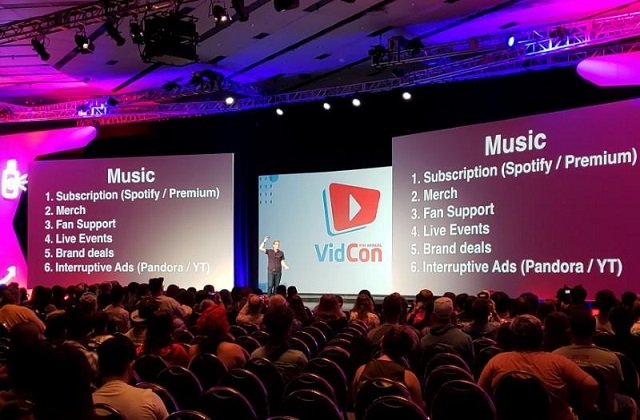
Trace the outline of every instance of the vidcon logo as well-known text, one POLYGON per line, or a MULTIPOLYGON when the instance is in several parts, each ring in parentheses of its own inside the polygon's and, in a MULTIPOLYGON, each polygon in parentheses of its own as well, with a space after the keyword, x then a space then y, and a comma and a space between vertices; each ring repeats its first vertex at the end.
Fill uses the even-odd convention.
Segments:
POLYGON ((323 198, 327 231, 330 236, 334 236, 362 229, 376 220, 380 196, 380 191, 378 190, 337 183, 332 183, 323 192, 323 198))

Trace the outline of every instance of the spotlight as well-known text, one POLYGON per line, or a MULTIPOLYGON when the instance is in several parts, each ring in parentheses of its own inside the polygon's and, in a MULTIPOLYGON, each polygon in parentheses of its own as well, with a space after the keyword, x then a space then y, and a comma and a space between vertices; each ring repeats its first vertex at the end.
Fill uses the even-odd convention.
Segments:
POLYGON ((140 45, 144 44, 144 33, 142 29, 142 27, 138 21, 132 20, 130 23, 130 33, 132 40, 134 44, 140 45))
POLYGON ((212 5, 211 14, 217 27, 219 25, 224 25, 230 22, 230 17, 225 8, 219 4, 212 5))
POLYGON ((402 98, 407 101, 411 99, 412 97, 411 93, 407 91, 406 91, 402 93, 402 98))
POLYGON ((328 111, 329 110, 331 109, 331 105, 327 102, 324 102, 323 105, 323 109, 328 111))
POLYGON ((43 42, 37 39, 38 38, 33 38, 31 41, 32 46, 34 50, 44 62, 50 59, 50 54, 47 52, 43 42))
POLYGON ((81 104, 76 107, 77 112, 77 115, 83 117, 88 116, 90 109, 88 105, 86 104, 81 104))
POLYGON ((244 0, 231 0, 231 4, 233 8, 236 12, 239 21, 246 22, 249 18, 249 12, 245 9, 245 5, 244 0))
POLYGON ((359 107, 361 105, 361 101, 357 98, 354 98, 352 101, 352 105, 355 107, 359 107))
POLYGON ((232 97, 230 96, 225 99, 225 103, 230 106, 234 104, 235 103, 235 99, 232 97))
POLYGON ((84 27, 81 27, 75 35, 74 39, 76 46, 76 51, 83 54, 87 54, 91 53, 95 50, 95 46, 91 40, 87 36, 84 27))
POLYGON ((276 109, 276 113, 279 117, 280 116, 284 115, 284 111, 280 108, 278 108, 276 109))
POLYGON ((119 31, 117 27, 115 22, 111 21, 109 21, 105 23, 105 29, 108 35, 116 42, 117 46, 121 46, 125 44, 126 40, 125 39, 119 31))
POLYGON ((508 47, 513 47, 515 44, 515 36, 511 35, 507 40, 507 43, 508 47))
POLYGON ((281 12, 287 10, 291 10, 296 8, 299 7, 299 0, 274 0, 274 7, 277 12, 281 12))

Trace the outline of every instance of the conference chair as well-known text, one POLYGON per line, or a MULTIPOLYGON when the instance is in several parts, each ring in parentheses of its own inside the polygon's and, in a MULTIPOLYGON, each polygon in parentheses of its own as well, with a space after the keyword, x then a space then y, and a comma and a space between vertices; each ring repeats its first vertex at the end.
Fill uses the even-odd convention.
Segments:
POLYGON ((297 376, 287 383, 283 394, 285 397, 295 391, 302 389, 309 389, 317 391, 329 397, 334 403, 338 404, 334 389, 330 383, 324 378, 318 374, 305 372, 297 376))
POLYGON ((424 373, 424 378, 428 377, 431 372, 435 369, 441 366, 450 365, 459 367, 465 370, 471 374, 471 370, 467 364, 461 357, 456 354, 450 353, 441 353, 433 356, 426 366, 424 373))
POLYGON ((215 386, 206 391, 202 396, 198 404, 199 410, 215 420, 257 420, 258 418, 248 399, 237 390, 229 387, 221 386, 215 386))
POLYGON ((354 402, 355 416, 356 420, 364 420, 366 410, 373 404, 373 402, 377 399, 385 396, 394 395, 410 399, 410 393, 406 386, 402 383, 385 378, 374 378, 376 379, 365 380, 359 384, 355 394, 355 404, 354 402))
POLYGON ((163 387, 157 384, 149 382, 140 382, 135 385, 136 387, 146 389, 151 389, 163 402, 168 413, 170 413, 180 410, 175 400, 169 391, 163 387))
POLYGON ((267 390, 268 394, 270 408, 270 412, 277 412, 282 401, 284 389, 284 380, 280 372, 273 362, 265 358, 255 358, 247 361, 244 368, 255 374, 260 379, 267 390))
POLYGON ((204 390, 206 390, 213 386, 217 385, 220 379, 226 374, 228 370, 226 366, 216 355, 209 353, 201 353, 196 355, 190 360, 188 368, 199 380, 204 390))
POLYGON ((470 382, 474 382, 472 375, 466 370, 457 366, 449 365, 443 365, 432 370, 425 380, 422 389, 423 398, 428 411, 430 410, 434 398, 436 394, 444 384, 453 380, 465 380, 470 382))
POLYGON ((420 407, 409 399, 398 395, 389 395, 374 400, 365 413, 364 420, 386 420, 391 419, 414 420, 428 420, 428 418, 420 407))
POLYGON ((212 420, 211 418, 204 414, 198 411, 192 410, 180 410, 170 414, 164 420, 212 420))
POLYGON ((238 325, 231 325, 229 329, 229 333, 236 339, 239 337, 249 335, 248 331, 244 328, 238 325))
POLYGON ((302 390, 297 390, 285 397, 282 410, 284 415, 291 416, 306 420, 343 420, 343 415, 338 406, 325 395, 317 391, 313 390, 304 389, 302 390))
POLYGON ((327 338, 324 332, 320 328, 313 326, 308 326, 302 329, 302 331, 304 331, 308 333, 313 336, 315 340, 318 345, 319 350, 323 348, 327 341, 327 338))
POLYGON ((289 347, 292 349, 297 350, 301 352, 305 355, 307 359, 311 359, 311 352, 305 342, 299 338, 295 337, 290 337, 288 340, 289 347))
POLYGON ((334 361, 321 357, 317 357, 310 360, 305 368, 304 372, 314 373, 324 378, 333 387, 338 405, 341 409, 345 410, 347 406, 348 395, 347 388, 347 381, 346 376, 342 368, 334 361))
POLYGON ((432 405, 430 409, 430 414, 431 420, 458 420, 462 419, 485 420, 497 420, 495 407, 491 399, 486 392, 473 382, 461 380, 454 380, 446 383, 442 386, 433 399, 432 405))
POLYGON ((119 411, 110 405, 105 403, 94 403, 93 406, 94 410, 95 420, 127 420, 119 411))
POLYGON ((550 397, 543 383, 535 376, 529 372, 519 371, 513 371, 507 373, 501 377, 495 387, 493 394, 493 399, 497 413, 498 420, 551 420, 551 408, 550 397))
POLYGON ((159 373, 163 370, 168 367, 167 363, 161 356, 153 354, 144 354, 135 359, 133 366, 133 372, 136 382, 155 382, 159 373))
POLYGON ((191 409, 195 408, 198 401, 203 392, 201 384, 195 375, 189 370, 181 366, 171 366, 161 371, 158 377, 156 383, 168 390, 174 398, 180 409, 191 409))
POLYGON ((254 338, 248 335, 243 336, 237 337, 235 343, 241 346, 242 347, 250 354, 261 346, 260 342, 254 338))
POLYGON ((294 337, 298 338, 304 342, 307 346, 309 350, 311 357, 314 357, 318 353, 319 347, 317 342, 313 335, 306 331, 301 330, 294 333, 294 337))
POLYGON ((615 352, 619 359, 623 373, 623 380, 618 389, 618 393, 629 396, 637 400, 639 396, 640 380, 637 369, 634 362, 626 354, 619 352, 615 352))
POLYGON ((259 330, 251 333, 250 336, 254 338, 259 342, 261 346, 264 346, 267 342, 269 338, 269 333, 265 331, 259 330))
POLYGON ((249 402, 253 408, 258 419, 264 419, 270 414, 267 390, 262 382, 257 375, 246 369, 240 368, 230 369, 227 374, 222 377, 219 383, 220 386, 224 386, 232 388, 240 392, 249 402))

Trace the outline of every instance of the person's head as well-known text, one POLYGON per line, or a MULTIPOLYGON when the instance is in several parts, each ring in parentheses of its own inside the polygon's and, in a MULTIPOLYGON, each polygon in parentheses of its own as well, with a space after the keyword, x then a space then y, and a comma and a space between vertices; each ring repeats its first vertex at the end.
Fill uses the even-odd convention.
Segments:
POLYGON ((118 285, 117 283, 113 285, 110 295, 111 301, 111 303, 115 306, 122 304, 124 297, 125 293, 125 289, 119 284, 118 285))
POLYGON ((228 336, 230 328, 226 311, 225 305, 217 304, 212 304, 201 314, 197 321, 197 325, 199 328, 201 334, 216 342, 222 341, 228 336))
POLYGON ((269 308, 272 308, 276 306, 286 306, 287 304, 286 298, 283 295, 279 294, 275 294, 269 298, 268 305, 269 308))
POLYGON ((287 288, 285 285, 281 284, 276 287, 275 293, 284 297, 288 296, 287 295, 287 288))
POLYGON ((356 299, 352 311, 357 313, 362 316, 366 317, 366 314, 374 311, 374 305, 372 299, 368 295, 364 294, 359 294, 356 299))
POLYGON ((500 291, 495 291, 497 292, 492 293, 490 298, 494 301, 495 305, 495 309, 497 313, 503 315, 508 314, 511 303, 510 297, 504 292, 500 291))
POLYGON ((287 299, 291 299, 294 296, 298 295, 298 291, 296 287, 297 286, 288 286, 287 289, 287 299))
POLYGON ((434 296, 432 292, 428 289, 422 289, 417 295, 416 293, 415 300, 416 304, 419 302, 423 303, 423 304, 433 300, 434 296))
POLYGON ((131 364, 136 359, 136 351, 134 343, 130 339, 123 335, 116 335, 103 342, 97 349, 99 370, 103 378, 118 377, 129 376, 131 364))
POLYGON ((516 351, 533 351, 541 348, 543 341, 543 330, 541 321, 533 315, 526 314, 517 316, 511 323, 510 327, 513 334, 513 346, 516 351))
POLYGON ((632 309, 638 298, 636 293, 632 291, 627 291, 622 294, 621 301, 623 305, 632 309))
POLYGON ((261 312, 263 308, 263 302, 259 295, 253 294, 251 294, 248 298, 247 302, 248 306, 248 312, 255 315, 261 312))
POLYGON ((162 277, 156 277, 158 278, 153 278, 149 279, 148 287, 150 292, 153 296, 157 296, 162 294, 163 292, 163 284, 164 278, 162 277))
POLYGON ((174 284, 171 284, 167 287, 165 295, 169 297, 176 298, 176 297, 180 290, 179 286, 178 286, 174 284))
POLYGON ((453 303, 451 299, 446 297, 442 297, 434 300, 434 307, 432 315, 432 325, 438 326, 439 325, 446 325, 452 323, 452 318, 454 311, 454 307, 453 303))
POLYGON ((150 352, 156 351, 172 343, 172 336, 174 329, 173 319, 171 313, 164 311, 155 312, 148 320, 147 325, 146 337, 144 344, 145 351, 150 352))
POLYGON ((529 292, 525 292, 520 295, 520 298, 524 299, 526 303, 528 308, 526 313, 531 315, 535 315, 537 312, 539 301, 538 296, 533 293, 529 292))
POLYGON ((603 318, 608 317, 609 311, 617 304, 617 300, 613 291, 606 289, 597 292, 595 296, 594 305, 595 308, 599 309, 599 316, 603 318))
POLYGON ((554 300, 549 299, 545 299, 538 305, 538 309, 536 315, 540 320, 544 322, 545 318, 551 313, 556 311, 556 304, 554 300))
POLYGON ((572 288, 570 293, 571 297, 571 301, 573 305, 584 305, 587 297, 587 290, 581 285, 577 285, 572 288))
POLYGON ((407 357, 413 349, 414 344, 414 340, 408 332, 405 326, 394 325, 384 334, 381 345, 382 353, 394 360, 400 360, 407 357))
POLYGON ((136 309, 130 313, 130 318, 133 326, 141 327, 146 325, 148 320, 152 316, 154 312, 158 310, 159 306, 158 302, 154 298, 150 297, 146 297, 139 302, 136 309))
POLYGON ((289 336, 294 317, 293 313, 288 306, 281 305, 269 309, 266 313, 263 321, 266 330, 269 334, 269 341, 281 342, 285 341, 289 336))
POLYGON ((490 304, 488 299, 482 298, 478 298, 473 302, 471 310, 471 318, 474 324, 479 325, 483 325, 488 323, 491 312, 490 304))
POLYGON ((97 311, 91 315, 91 320, 93 327, 93 335, 95 336, 108 334, 109 330, 111 326, 109 316, 106 312, 102 311, 97 311))
POLYGON ((341 313, 340 304, 338 299, 336 295, 330 294, 326 294, 321 296, 319 303, 315 310, 315 315, 320 319, 329 321, 337 319, 341 317, 341 313))
POLYGON ((571 332, 574 341, 579 343, 590 342, 596 330, 596 320, 586 308, 575 308, 570 311, 569 317, 571 332))
POLYGON ((221 289, 219 293, 221 303, 228 307, 233 305, 233 299, 231 294, 229 290, 227 289, 221 289))
POLYGON ((560 347, 571 344, 570 320, 565 312, 556 311, 547 315, 544 321, 544 336, 543 340, 545 349, 547 351, 552 351, 560 347))
POLYGON ((293 312, 296 319, 305 324, 309 321, 309 315, 302 299, 299 295, 296 294, 290 298, 288 303, 290 308, 293 312))
POLYGON ((621 305, 620 305, 613 308, 609 313, 609 320, 611 324, 613 330, 616 336, 621 336, 621 337, 630 335, 630 330, 634 322, 634 316, 632 310, 621 305))
POLYGON ((405 314, 407 309, 407 303, 403 296, 396 292, 385 297, 383 301, 382 308, 382 312, 386 323, 398 324, 405 314))
POLYGON ((277 251, 280 247, 280 242, 279 240, 275 240, 272 242, 272 246, 273 250, 277 251))

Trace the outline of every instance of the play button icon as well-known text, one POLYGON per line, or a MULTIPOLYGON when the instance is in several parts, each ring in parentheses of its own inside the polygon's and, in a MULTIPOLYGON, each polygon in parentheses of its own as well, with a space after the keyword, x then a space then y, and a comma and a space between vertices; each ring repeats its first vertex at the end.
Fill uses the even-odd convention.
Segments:
POLYGON ((335 183, 331 183, 327 189, 323 191, 327 229, 328 233, 333 236, 361 229, 374 222, 377 216, 377 212, 380 198, 380 191, 373 189, 344 184, 335 183))

